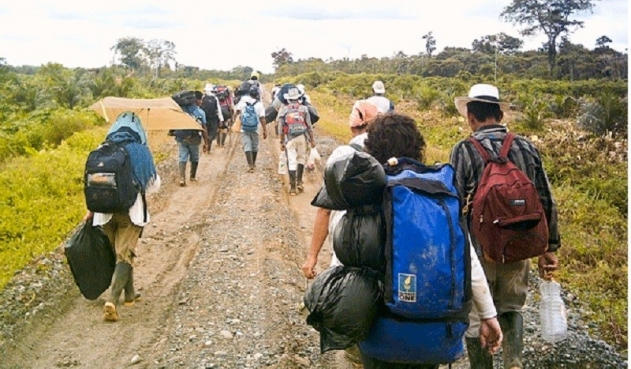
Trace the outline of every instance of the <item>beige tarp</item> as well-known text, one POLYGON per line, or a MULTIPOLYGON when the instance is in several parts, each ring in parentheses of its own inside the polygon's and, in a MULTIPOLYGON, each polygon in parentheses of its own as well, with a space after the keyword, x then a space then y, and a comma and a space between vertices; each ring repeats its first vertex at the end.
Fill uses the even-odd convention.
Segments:
POLYGON ((201 125, 194 120, 189 114, 185 113, 175 101, 169 97, 153 99, 135 99, 115 97, 107 97, 93 104, 90 108, 106 119, 107 122, 113 123, 120 113, 127 111, 135 112, 141 119, 143 127, 147 130, 193 129, 202 130, 201 125))

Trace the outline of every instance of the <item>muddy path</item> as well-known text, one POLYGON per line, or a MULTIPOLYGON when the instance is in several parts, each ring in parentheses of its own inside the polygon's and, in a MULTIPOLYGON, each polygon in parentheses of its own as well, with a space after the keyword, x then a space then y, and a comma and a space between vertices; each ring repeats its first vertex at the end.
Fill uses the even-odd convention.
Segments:
MULTIPOLYGON (((85 300, 72 282, 62 286, 68 290, 59 301, 48 301, 46 310, 31 319, 26 328, 4 344, 0 368, 122 368, 126 367, 151 368, 351 368, 340 353, 319 353, 319 335, 307 325, 299 308, 307 283, 300 270, 310 239, 315 209, 309 204, 321 184, 321 171, 305 174, 305 193, 289 197, 286 180, 277 174, 279 143, 270 127, 268 140, 262 140, 255 173, 248 173, 239 135, 234 133, 225 148, 213 147, 211 153, 202 156, 196 181, 180 188, 177 184, 177 146, 160 136, 150 138, 154 142, 158 141, 170 155, 158 168, 164 183, 161 190, 149 198, 151 221, 140 240, 135 275, 136 285, 143 297, 134 307, 119 307, 121 320, 115 324, 102 321, 102 309, 107 291, 95 301, 85 300)), ((337 143, 322 136, 321 154, 330 152, 337 143)), ((320 271, 327 266, 329 255, 323 252, 320 271)))

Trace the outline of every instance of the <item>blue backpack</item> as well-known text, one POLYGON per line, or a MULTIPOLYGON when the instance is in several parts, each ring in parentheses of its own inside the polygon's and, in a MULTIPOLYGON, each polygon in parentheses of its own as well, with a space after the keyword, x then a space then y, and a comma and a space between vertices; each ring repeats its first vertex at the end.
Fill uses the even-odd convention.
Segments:
POLYGON ((368 356, 388 362, 416 364, 447 364, 455 361, 464 354, 463 336, 468 327, 468 317, 471 307, 471 282, 470 249, 461 215, 459 198, 454 183, 454 170, 450 165, 426 166, 409 158, 401 158, 395 166, 385 165, 387 180, 383 203, 383 208, 386 226, 384 297, 386 311, 375 320, 366 339, 360 342, 361 349, 368 356))
POLYGON ((259 119, 256 112, 255 106, 256 102, 252 103, 246 102, 246 106, 241 116, 241 122, 243 131, 248 132, 252 132, 256 131, 259 123, 259 119))

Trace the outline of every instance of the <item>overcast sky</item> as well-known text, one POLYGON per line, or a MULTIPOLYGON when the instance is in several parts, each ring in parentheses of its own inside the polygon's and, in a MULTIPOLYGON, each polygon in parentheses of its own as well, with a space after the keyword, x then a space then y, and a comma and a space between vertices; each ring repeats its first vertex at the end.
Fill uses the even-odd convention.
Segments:
MULTIPOLYGON (((519 35, 520 26, 514 26, 499 19, 499 15, 512 0, 326 0, 306 1, 284 0, 203 0, 100 0, 20 0, 0 2, 0 55, 11 65, 40 65, 55 61, 69 67, 91 68, 110 65, 113 55, 112 48, 120 38, 133 37, 144 40, 161 39, 175 43, 176 60, 181 64, 208 69, 229 70, 238 65, 249 66, 266 73, 273 72, 271 53, 285 47, 296 59, 327 58, 389 57, 400 51, 410 56, 425 50, 422 36, 431 31, 436 39, 437 52, 446 47, 471 47, 472 40, 502 32, 525 41, 523 50, 537 49, 547 39, 542 35, 530 39, 519 35)), ((629 31, 628 26, 628 0, 596 0, 593 13, 581 13, 576 16, 585 22, 585 27, 570 34, 571 42, 593 49, 597 38, 606 34, 613 42, 610 46, 621 52, 627 52, 629 31)))

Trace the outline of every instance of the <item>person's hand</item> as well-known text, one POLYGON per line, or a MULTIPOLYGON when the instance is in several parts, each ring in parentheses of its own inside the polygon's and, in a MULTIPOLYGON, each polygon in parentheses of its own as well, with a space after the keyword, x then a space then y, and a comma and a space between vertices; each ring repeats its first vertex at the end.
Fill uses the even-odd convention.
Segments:
POLYGON ((316 147, 315 143, 313 142, 312 141, 311 146, 312 149, 316 147))
POLYGON ((281 151, 285 151, 286 148, 284 143, 281 143, 280 146, 281 151))
POLYGON ((483 348, 487 348, 489 353, 493 354, 497 352, 501 346, 503 336, 497 317, 495 317, 481 321, 479 333, 480 335, 481 347, 483 348))
POLYGON ((263 130, 263 139, 266 139, 267 137, 267 135, 266 130, 263 130))
POLYGON ((93 218, 94 214, 92 211, 88 211, 84 217, 83 220, 83 222, 87 222, 89 220, 93 218))
POLYGON ((314 269, 317 262, 317 257, 308 257, 304 264, 302 266, 303 275, 308 279, 313 279, 316 275, 314 269))
POLYGON ((208 151, 208 147, 205 143, 205 145, 203 145, 203 153, 207 153, 208 151))
POLYGON ((538 269, 540 277, 545 279, 547 273, 553 272, 558 269, 559 263, 555 253, 551 252, 547 252, 538 258, 538 269))

